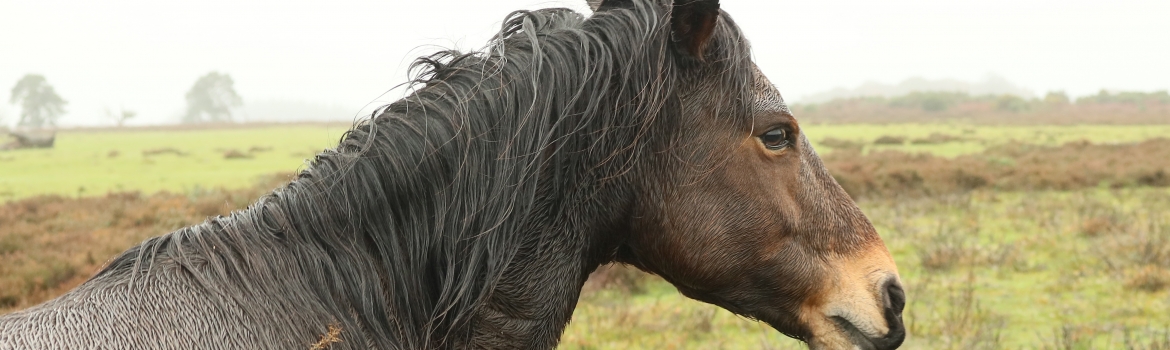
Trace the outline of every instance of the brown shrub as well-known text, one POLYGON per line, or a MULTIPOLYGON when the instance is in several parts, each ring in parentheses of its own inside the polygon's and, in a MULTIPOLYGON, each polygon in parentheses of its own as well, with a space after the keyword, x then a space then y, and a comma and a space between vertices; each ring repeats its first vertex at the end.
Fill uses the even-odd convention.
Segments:
POLYGON ((965 140, 963 138, 951 135, 938 133, 931 133, 928 137, 922 138, 914 139, 909 142, 912 144, 940 144, 965 140))
POLYGON ((1117 225, 1114 218, 1109 216, 1096 216, 1087 219, 1082 222, 1079 230, 1081 234, 1092 237, 1099 236, 1110 232, 1116 229, 1117 225))
POLYGON ((883 135, 877 138, 874 142, 874 144, 879 145, 900 145, 905 143, 905 138, 900 136, 883 135))
POLYGON ((951 159, 925 154, 913 154, 890 150, 874 152, 864 155, 857 151, 836 151, 824 156, 826 166, 846 191, 855 197, 877 196, 930 195, 962 192, 977 188, 988 187, 1006 190, 1068 190, 1106 185, 1113 187, 1146 186, 1170 186, 1170 139, 1159 138, 1131 144, 1093 144, 1086 142, 1075 142, 1056 147, 1048 147, 1016 143, 991 148, 980 154, 965 155, 951 159))
POLYGON ((928 244, 919 251, 920 263, 925 269, 933 271, 945 271, 950 270, 961 263, 967 257, 967 251, 963 245, 959 244, 951 244, 947 242, 928 244))
POLYGON ((1125 283, 1126 288, 1150 292, 1155 292, 1163 290, 1170 284, 1170 273, 1165 269, 1155 265, 1146 265, 1139 270, 1131 274, 1128 278, 1125 283))
POLYGON ((1139 184, 1147 186, 1156 186, 1163 187, 1170 186, 1170 174, 1164 169, 1156 169, 1151 172, 1139 175, 1137 181, 1139 184))
POLYGON ((918 96, 934 99, 907 102, 909 95, 891 98, 860 98, 840 99, 818 104, 796 104, 791 107, 802 123, 924 123, 946 121, 961 121, 978 124, 995 125, 1021 125, 1132 124, 1141 125, 1170 123, 1170 103, 1158 98, 1145 101, 1078 101, 1074 103, 1047 103, 1043 101, 996 98, 988 96, 963 96, 950 93, 925 93, 918 96))
POLYGON ((830 137, 822 140, 820 143, 825 146, 838 150, 855 150, 860 151, 864 147, 863 143, 854 141, 830 137))
POLYGON ((142 151, 142 156, 150 156, 165 155, 169 154, 179 156, 185 156, 188 154, 177 149, 170 147, 164 147, 160 148, 150 149, 142 151))
POLYGON ((248 159, 253 157, 253 155, 249 153, 242 152, 238 150, 234 149, 231 149, 224 151, 223 156, 226 159, 248 159))
POLYGON ((278 184, 288 181, 287 174, 266 179, 254 188, 234 191, 217 190, 203 191, 198 195, 163 193, 146 196, 136 193, 114 193, 99 197, 65 198, 58 196, 40 196, 0 204, 0 314, 33 305, 60 294, 85 281, 109 259, 144 239, 203 221, 210 215, 226 214, 231 210, 243 208, 278 184))
MULTIPOLYGON (((1107 235, 1098 234, 1092 243, 1090 251, 1097 255, 1097 259, 1107 267, 1111 276, 1118 278, 1127 289, 1156 292, 1170 287, 1170 217, 1163 210, 1166 199, 1163 193, 1152 196, 1140 197, 1141 202, 1131 207, 1110 207, 1101 225, 1109 225, 1109 229, 1102 229, 1107 235)), ((1090 202, 1081 212, 1101 212, 1099 207, 1112 204, 1090 202)), ((1090 217, 1089 222, 1095 225, 1096 217, 1090 217)))

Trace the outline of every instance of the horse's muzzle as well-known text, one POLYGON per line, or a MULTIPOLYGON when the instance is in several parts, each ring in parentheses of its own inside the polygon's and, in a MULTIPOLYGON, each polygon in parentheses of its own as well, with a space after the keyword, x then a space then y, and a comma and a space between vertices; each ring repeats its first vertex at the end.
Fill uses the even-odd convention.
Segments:
POLYGON ((906 332, 902 318, 902 313, 906 300, 904 291, 895 278, 887 281, 883 289, 883 315, 889 330, 885 335, 877 338, 872 338, 866 335, 846 319, 841 317, 833 317, 834 321, 847 333, 852 343, 860 349, 867 350, 885 350, 898 348, 903 342, 906 336, 906 332))

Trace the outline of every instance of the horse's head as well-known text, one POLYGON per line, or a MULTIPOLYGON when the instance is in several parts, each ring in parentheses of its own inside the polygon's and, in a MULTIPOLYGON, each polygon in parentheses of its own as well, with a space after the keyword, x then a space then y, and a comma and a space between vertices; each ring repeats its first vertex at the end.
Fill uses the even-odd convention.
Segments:
MULTIPOLYGON (((746 43, 729 16, 720 12, 717 0, 675 0, 670 12, 671 41, 679 115, 665 117, 675 124, 673 134, 646 157, 630 236, 619 250, 618 259, 663 276, 684 294, 766 322, 782 332, 808 342, 814 348, 896 348, 905 337, 901 314, 905 301, 896 266, 874 227, 828 172, 775 88, 751 61, 746 43)), ((599 13, 623 7, 638 9, 631 1, 612 0, 600 4, 599 13)))

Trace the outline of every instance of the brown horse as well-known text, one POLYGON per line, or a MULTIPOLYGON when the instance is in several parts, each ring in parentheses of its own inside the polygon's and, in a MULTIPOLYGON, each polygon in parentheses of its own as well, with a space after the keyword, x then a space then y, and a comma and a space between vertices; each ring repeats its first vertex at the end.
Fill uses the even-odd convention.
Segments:
POLYGON ((900 315, 905 302, 895 264, 872 225, 827 172, 777 91, 752 62, 747 41, 716 0, 609 0, 595 4, 590 18, 564 9, 514 13, 485 50, 472 53, 444 52, 419 60, 413 92, 350 129, 337 148, 320 154, 296 179, 244 210, 148 240, 124 253, 81 287, 44 304, 0 318, 0 348, 386 348, 550 348, 557 344, 588 274, 604 263, 623 262, 664 277, 686 295, 762 321, 816 349, 892 349, 906 337, 900 315))

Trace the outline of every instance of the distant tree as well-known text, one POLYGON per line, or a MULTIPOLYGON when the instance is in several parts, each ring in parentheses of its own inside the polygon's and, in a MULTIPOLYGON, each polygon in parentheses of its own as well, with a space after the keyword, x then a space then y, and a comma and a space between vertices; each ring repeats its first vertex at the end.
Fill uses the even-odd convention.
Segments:
POLYGON ((905 95, 892 98, 888 102, 890 106, 897 107, 902 107, 919 108, 928 112, 939 112, 944 111, 957 104, 971 100, 971 96, 964 92, 928 91, 916 91, 905 95))
POLYGON ((134 111, 128 110, 123 107, 118 113, 114 113, 108 108, 105 109, 105 113, 107 118, 115 122, 117 127, 123 127, 126 121, 136 116, 136 112, 134 111))
POLYGON ((1018 96, 1005 94, 995 97, 996 110, 1010 112, 1019 112, 1028 110, 1030 107, 1029 101, 1018 96))
POLYGON ((1067 94, 1062 91, 1051 91, 1053 92, 1048 92, 1044 98, 1044 103, 1051 106, 1060 106, 1069 105, 1071 101, 1067 94))
POLYGON ((1164 104, 1170 104, 1170 95, 1164 90, 1152 92, 1143 92, 1123 91, 1112 93, 1102 89, 1097 95, 1091 95, 1082 97, 1077 99, 1076 103, 1117 104, 1149 105, 1164 104))
POLYGON ((231 121, 231 108, 242 106, 242 99, 234 89, 234 82, 230 76, 213 71, 199 78, 186 95, 187 111, 183 118, 183 123, 218 122, 231 121))
POLYGON ((43 76, 35 74, 27 74, 12 87, 9 104, 15 104, 19 102, 22 109, 18 126, 34 128, 41 128, 47 126, 54 126, 58 118, 65 113, 64 106, 68 103, 61 98, 43 76))

